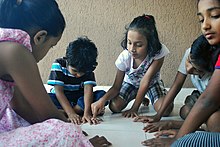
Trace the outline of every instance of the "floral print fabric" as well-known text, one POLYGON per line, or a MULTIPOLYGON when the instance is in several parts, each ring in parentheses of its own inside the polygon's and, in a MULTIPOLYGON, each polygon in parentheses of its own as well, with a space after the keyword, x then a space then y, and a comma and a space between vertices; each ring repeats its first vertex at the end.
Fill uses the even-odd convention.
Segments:
MULTIPOLYGON (((13 96, 13 89, 14 83, 0 80, 0 147, 12 147, 16 146, 20 147, 29 146, 35 147, 50 146, 75 147, 91 147, 92 145, 82 132, 81 128, 78 126, 70 123, 66 123, 60 120, 54 119, 47 120, 41 123, 36 123, 38 124, 31 125, 26 121, 14 112, 8 105, 11 100, 13 96)), ((23 45, 31 52, 32 52, 30 41, 30 36, 25 32, 21 30, 13 29, 6 29, 0 28, 0 42, 7 41, 16 42, 23 45)))

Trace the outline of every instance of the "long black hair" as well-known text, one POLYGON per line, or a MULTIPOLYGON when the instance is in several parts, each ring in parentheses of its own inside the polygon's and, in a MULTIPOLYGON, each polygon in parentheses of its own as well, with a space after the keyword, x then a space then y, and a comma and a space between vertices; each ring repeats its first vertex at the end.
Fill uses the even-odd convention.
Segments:
POLYGON ((5 28, 20 29, 25 31, 31 35, 35 35, 29 33, 32 32, 36 32, 39 30, 46 30, 49 36, 53 36, 56 37, 63 33, 65 26, 65 21, 56 1, 54 0, 0 0, 0 26, 1 28, 5 28))
POLYGON ((154 56, 159 53, 160 53, 162 46, 159 39, 158 34, 156 27, 156 23, 154 17, 151 15, 142 14, 144 15, 140 16, 139 16, 133 19, 133 21, 125 28, 126 30, 125 36, 121 43, 121 46, 125 49, 127 49, 127 38, 128 32, 129 30, 133 30, 138 32, 144 36, 146 37, 148 45, 146 50, 147 50, 148 55, 150 58, 154 56))

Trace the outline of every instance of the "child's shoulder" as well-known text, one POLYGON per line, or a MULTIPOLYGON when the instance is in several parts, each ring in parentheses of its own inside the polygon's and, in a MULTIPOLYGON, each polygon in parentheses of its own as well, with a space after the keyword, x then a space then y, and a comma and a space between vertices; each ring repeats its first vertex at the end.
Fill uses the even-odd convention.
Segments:
POLYGON ((119 54, 119 58, 123 58, 126 59, 131 57, 131 55, 128 50, 124 50, 119 54))
POLYGON ((16 43, 20 44, 26 47, 28 50, 32 51, 32 49, 30 41, 31 40, 29 34, 22 30, 18 29, 14 29, 0 28, 0 39, 1 43, 3 41, 7 41, 11 43, 13 42, 16 43))
POLYGON ((168 47, 164 44, 161 43, 161 50, 164 51, 169 52, 169 51, 168 47))

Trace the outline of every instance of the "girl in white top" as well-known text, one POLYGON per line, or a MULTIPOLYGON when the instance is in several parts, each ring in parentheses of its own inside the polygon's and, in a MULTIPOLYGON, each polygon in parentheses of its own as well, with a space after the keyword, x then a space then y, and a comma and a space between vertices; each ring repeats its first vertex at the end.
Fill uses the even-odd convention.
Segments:
MULTIPOLYGON (((100 100, 92 104, 92 108, 93 114, 98 114, 104 107, 105 101, 110 100, 109 108, 110 108, 112 112, 121 112, 128 104, 131 100, 135 99, 135 100, 132 106, 129 110, 123 112, 123 116, 128 117, 134 117, 138 115, 138 110, 146 94, 150 99, 151 103, 153 104, 156 111, 158 110, 167 92, 160 77, 160 70, 162 66, 165 57, 169 52, 165 45, 161 44, 158 37, 158 34, 156 29, 154 17, 150 15, 143 15, 135 18, 130 24, 126 30, 125 37, 121 44, 124 49, 117 59, 115 63, 117 68, 117 72, 113 86, 109 90, 100 100)), ((166 116, 172 111, 173 105, 172 103, 167 110, 166 116)))
POLYGON ((134 121, 148 122, 146 126, 142 129, 147 132, 153 132, 168 129, 166 130, 173 129, 179 129, 183 123, 183 120, 179 121, 175 120, 176 121, 166 120, 160 121, 161 118, 167 106, 174 101, 176 96, 180 92, 187 77, 187 75, 190 75, 191 81, 196 89, 192 93, 192 94, 187 96, 184 103, 179 112, 180 118, 185 119, 191 110, 193 106, 199 97, 205 90, 208 85, 210 79, 214 70, 214 64, 216 60, 215 54, 217 53, 215 48, 211 46, 205 37, 201 35, 194 41, 190 48, 186 50, 178 69, 175 79, 172 85, 164 99, 160 109, 155 115, 151 116, 142 116, 136 117, 134 121))

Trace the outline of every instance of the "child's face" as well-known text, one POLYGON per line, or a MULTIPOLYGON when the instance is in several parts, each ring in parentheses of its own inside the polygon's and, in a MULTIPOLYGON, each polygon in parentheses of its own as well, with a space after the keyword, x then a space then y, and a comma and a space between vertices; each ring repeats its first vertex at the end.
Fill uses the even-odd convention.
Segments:
POLYGON ((146 37, 141 34, 137 31, 131 30, 128 31, 127 40, 127 48, 128 50, 131 54, 134 59, 144 60, 146 58, 147 54, 147 41, 146 37))
POLYGON ((198 14, 201 25, 201 28, 202 32, 208 41, 211 45, 216 45, 220 44, 220 2, 217 0, 200 0, 198 4, 198 14))
POLYGON ((69 65, 68 66, 68 71, 77 78, 79 78, 83 76, 84 75, 86 74, 84 72, 80 72, 75 68, 69 65))
POLYGON ((193 61, 190 56, 191 55, 189 55, 186 61, 186 70, 188 74, 199 75, 201 77, 207 72, 201 67, 193 63, 193 61))

